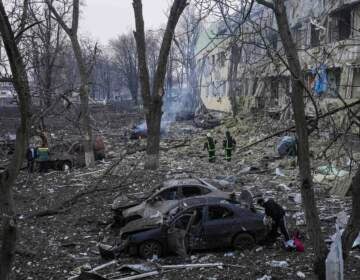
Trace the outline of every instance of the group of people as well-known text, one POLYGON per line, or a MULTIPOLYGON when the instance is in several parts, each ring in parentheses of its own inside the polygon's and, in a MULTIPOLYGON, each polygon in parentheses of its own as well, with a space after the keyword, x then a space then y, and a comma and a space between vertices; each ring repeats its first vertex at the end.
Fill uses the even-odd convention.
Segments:
MULTIPOLYGON (((257 201, 258 205, 264 208, 265 212, 265 217, 270 221, 271 225, 271 229, 267 237, 267 241, 274 241, 278 236, 278 231, 280 228, 280 231, 284 237, 285 241, 285 247, 288 249, 298 249, 295 243, 294 246, 294 239, 297 241, 297 237, 291 240, 286 225, 285 210, 281 206, 272 199, 266 200, 266 201, 262 198, 257 201)), ((277 151, 281 157, 288 156, 293 157, 297 155, 297 142, 295 138, 288 136, 284 136, 281 140, 277 147, 277 151)), ((225 134, 225 139, 223 140, 224 158, 227 161, 231 161, 232 155, 236 145, 236 142, 228 130, 225 134)), ((209 162, 215 162, 216 158, 216 147, 217 141, 213 139, 210 133, 208 132, 207 137, 203 150, 207 150, 208 154, 209 162)))
POLYGON ((46 136, 43 134, 40 135, 42 141, 41 145, 37 148, 34 144, 30 143, 26 153, 27 163, 27 168, 29 173, 33 173, 34 171, 35 166, 35 162, 39 162, 39 172, 47 172, 47 162, 49 159, 49 153, 48 142, 46 136))
MULTIPOLYGON (((229 131, 226 131, 225 135, 225 139, 223 140, 224 158, 227 161, 231 161, 232 156, 232 152, 234 151, 236 144, 236 143, 235 139, 231 136, 229 131)), ((207 133, 207 140, 204 144, 204 146, 203 150, 207 150, 208 154, 209 162, 215 162, 216 160, 216 147, 217 141, 213 139, 213 138, 210 133, 207 133)))

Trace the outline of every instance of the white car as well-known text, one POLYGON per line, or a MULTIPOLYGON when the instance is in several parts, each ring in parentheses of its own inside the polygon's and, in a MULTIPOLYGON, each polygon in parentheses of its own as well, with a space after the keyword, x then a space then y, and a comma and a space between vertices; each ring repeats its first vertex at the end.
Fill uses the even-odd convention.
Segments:
POLYGON ((127 222, 141 218, 158 218, 161 223, 163 215, 168 213, 172 209, 178 205, 179 201, 186 198, 199 196, 222 197, 228 199, 235 193, 233 193, 234 189, 232 184, 224 180, 218 180, 194 178, 169 180, 147 193, 139 194, 133 194, 121 195, 115 199, 112 205, 112 210, 116 213, 114 217, 119 226, 124 226, 127 222))

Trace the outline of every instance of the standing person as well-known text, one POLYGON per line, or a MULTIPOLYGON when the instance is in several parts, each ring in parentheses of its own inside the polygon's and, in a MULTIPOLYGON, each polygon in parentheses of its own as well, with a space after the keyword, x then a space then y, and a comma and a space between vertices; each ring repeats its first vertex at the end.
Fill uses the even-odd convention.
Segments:
POLYGON ((226 131, 225 136, 225 140, 223 142, 223 146, 225 153, 225 160, 230 161, 231 161, 232 152, 235 148, 236 144, 236 142, 232 136, 231 136, 229 131, 226 131))
POLYGON ((35 146, 32 144, 30 144, 27 150, 26 156, 27 158, 27 168, 29 173, 33 173, 34 171, 34 165, 36 157, 37 157, 36 152, 35 146))
POLYGON ((207 142, 204 143, 204 146, 203 150, 207 149, 208 152, 209 162, 215 162, 216 159, 215 154, 215 146, 217 142, 212 138, 210 133, 207 133, 207 142))
POLYGON ((285 210, 278 204, 272 199, 270 199, 265 202, 264 199, 261 198, 257 201, 258 205, 259 205, 265 209, 265 214, 273 220, 273 222, 271 230, 268 235, 270 239, 276 239, 276 238, 278 234, 278 228, 280 228, 280 230, 283 235, 287 246, 289 241, 290 240, 286 225, 285 214, 285 210))
POLYGON ((37 160, 39 163, 39 170, 42 174, 42 172, 47 172, 48 168, 49 152, 49 148, 43 143, 41 147, 37 148, 37 160))

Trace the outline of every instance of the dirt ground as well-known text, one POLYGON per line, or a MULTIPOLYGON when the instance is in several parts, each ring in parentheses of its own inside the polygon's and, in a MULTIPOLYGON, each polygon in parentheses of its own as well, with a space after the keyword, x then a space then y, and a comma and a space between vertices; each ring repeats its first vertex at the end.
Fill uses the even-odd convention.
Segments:
MULTIPOLYGON (((274 150, 279 137, 242 151, 238 150, 230 163, 223 161, 223 152, 220 148, 226 128, 230 129, 236 140, 239 148, 281 128, 275 121, 259 124, 253 119, 245 118, 234 121, 229 118, 224 118, 224 124, 211 131, 218 142, 217 163, 208 163, 206 153, 202 150, 207 131, 193 127, 191 121, 174 123, 168 135, 161 140, 161 167, 156 171, 145 171, 143 167, 145 140, 129 140, 129 129, 141 120, 141 114, 134 112, 97 110, 94 115, 97 132, 105 137, 107 149, 107 158, 90 169, 76 169, 69 173, 60 171, 50 171, 45 174, 27 174, 26 170, 22 170, 14 188, 14 195, 17 207, 19 232, 16 258, 13 269, 13 279, 32 279, 36 280, 67 279, 76 268, 88 264, 93 267, 104 262, 98 254, 97 242, 113 243, 116 238, 109 226, 112 222, 111 203, 116 196, 125 192, 140 192, 149 188, 167 178, 175 178, 179 176, 193 176, 213 178, 218 176, 227 177, 235 181, 237 190, 249 189, 254 193, 261 193, 268 197, 272 197, 286 208, 291 231, 297 229, 305 233, 305 224, 301 205, 290 198, 300 192, 297 179, 298 173, 292 159, 279 159, 274 150), (61 207, 55 207, 77 194, 77 197, 61 207), (284 176, 276 175, 276 168, 282 172, 284 176), (54 211, 41 212, 49 209, 54 211)), ((152 261, 162 264, 204 263, 224 263, 222 267, 172 270, 153 279, 206 279, 210 280, 231 279, 260 279, 266 275, 275 279, 315 279, 312 270, 312 249, 305 234, 305 253, 287 252, 282 249, 280 242, 268 247, 257 246, 253 251, 239 252, 229 250, 210 252, 193 252, 188 259, 171 256, 152 261), (289 264, 284 268, 271 267, 272 260, 285 261, 289 264)), ((329 195, 328 189, 335 181, 325 181, 320 184, 316 184, 315 188, 324 234, 327 238, 335 232, 335 220, 338 213, 343 210, 349 213, 351 202, 351 198, 341 198, 329 195)), ((50 144, 69 139, 76 137, 76 128, 54 120, 49 122, 50 144)), ((360 265, 360 249, 353 249, 345 270, 345 279, 359 279, 360 265)), ((311 148, 315 158, 326 145, 326 138, 315 134, 311 137, 311 148)), ((8 118, 1 116, 1 133, 11 130, 14 116, 8 118)), ((136 263, 143 263, 143 260, 124 256, 119 260, 119 264, 136 263)), ((324 159, 313 159, 313 168, 329 163, 324 159)), ((339 165, 345 168, 345 155, 341 154, 339 165)), ((335 156, 335 149, 329 153, 335 156)))

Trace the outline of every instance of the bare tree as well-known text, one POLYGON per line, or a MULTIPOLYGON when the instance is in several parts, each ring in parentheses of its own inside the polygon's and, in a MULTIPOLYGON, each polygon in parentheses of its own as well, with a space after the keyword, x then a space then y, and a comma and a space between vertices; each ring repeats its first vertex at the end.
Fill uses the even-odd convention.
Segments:
MULTIPOLYGON (((18 96, 21 121, 20 125, 17 131, 16 137, 15 152, 9 164, 0 175, 0 218, 2 231, 2 240, 0 254, 0 280, 6 280, 10 278, 11 266, 14 259, 17 235, 16 220, 12 190, 12 187, 18 175, 24 159, 28 134, 30 115, 30 91, 28 79, 23 59, 18 47, 16 38, 26 28, 26 24, 21 25, 16 35, 10 23, 2 0, 0 2, 0 32, 8 60, 12 75, 11 80, 18 96)), ((28 0, 23 1, 23 15, 26 15, 28 0)))
POLYGON ((174 39, 175 44, 180 54, 180 62, 184 70, 185 74, 185 81, 188 87, 191 91, 191 95, 194 100, 192 109, 195 111, 198 107, 204 107, 200 96, 200 92, 198 84, 199 76, 199 69, 201 69, 200 65, 197 65, 196 56, 196 46, 198 42, 200 34, 201 26, 201 19, 200 12, 197 12, 197 9, 193 6, 185 11, 180 19, 180 20, 176 37, 174 39))
POLYGON ((134 34, 136 42, 138 58, 140 78, 141 90, 145 112, 148 133, 147 144, 147 156, 145 164, 145 168, 152 169, 158 168, 159 163, 160 128, 162 113, 162 100, 164 93, 164 82, 168 57, 176 26, 181 15, 187 4, 187 0, 175 0, 172 5, 157 61, 157 65, 152 85, 151 85, 146 54, 146 46, 144 24, 142 9, 142 0, 133 0, 133 7, 135 15, 136 30, 134 34))
POLYGON ((138 71, 138 63, 137 58, 136 45, 135 40, 132 34, 125 34, 114 40, 110 42, 111 46, 115 53, 115 59, 117 68, 123 79, 131 95, 133 100, 136 105, 138 104, 139 76, 138 71))
POLYGON ((94 155, 92 147, 92 129, 90 121, 89 98, 89 80, 91 72, 91 67, 88 66, 79 41, 78 34, 79 14, 80 4, 80 0, 73 0, 72 5, 72 19, 71 26, 68 26, 64 20, 53 5, 52 1, 48 0, 47 1, 48 6, 58 22, 69 37, 70 39, 77 64, 80 78, 80 103, 81 101, 80 110, 81 123, 83 138, 84 136, 83 142, 85 154, 85 160, 86 166, 90 166, 94 164, 94 155))
POLYGON ((91 86, 92 85, 91 95, 96 98, 110 100, 113 92, 116 87, 119 88, 119 86, 123 81, 118 68, 109 56, 103 52, 100 51, 97 56, 95 64, 93 68, 92 75, 92 81, 91 86))

